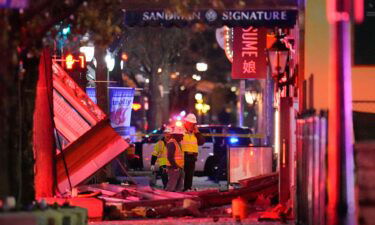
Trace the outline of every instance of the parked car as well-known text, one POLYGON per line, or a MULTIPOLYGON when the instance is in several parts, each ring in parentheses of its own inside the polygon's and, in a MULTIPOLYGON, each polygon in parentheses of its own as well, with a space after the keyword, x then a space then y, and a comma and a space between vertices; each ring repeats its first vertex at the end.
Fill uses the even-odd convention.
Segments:
MULTIPOLYGON (((205 144, 199 147, 199 152, 196 164, 196 173, 212 177, 218 179, 226 179, 227 155, 227 147, 243 147, 252 146, 252 139, 248 137, 239 137, 238 134, 253 134, 249 128, 241 127, 236 127, 224 125, 198 125, 198 128, 201 133, 205 135, 205 144)), ((138 144, 140 148, 143 166, 143 170, 150 170, 150 163, 155 143, 162 138, 162 130, 160 129, 154 131, 144 138, 143 142, 138 144)))

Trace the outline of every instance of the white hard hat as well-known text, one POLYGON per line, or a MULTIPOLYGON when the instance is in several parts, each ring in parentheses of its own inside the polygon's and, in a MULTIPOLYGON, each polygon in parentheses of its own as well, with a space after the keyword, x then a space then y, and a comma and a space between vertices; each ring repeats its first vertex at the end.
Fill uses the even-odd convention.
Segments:
POLYGON ((166 133, 171 133, 172 132, 172 128, 170 126, 166 126, 163 132, 166 133))
POLYGON ((173 129, 172 134, 183 134, 181 135, 185 134, 185 129, 183 127, 179 126, 175 126, 173 129))
POLYGON ((197 120, 195 115, 191 113, 190 113, 184 118, 184 122, 185 121, 192 123, 197 123, 197 120))

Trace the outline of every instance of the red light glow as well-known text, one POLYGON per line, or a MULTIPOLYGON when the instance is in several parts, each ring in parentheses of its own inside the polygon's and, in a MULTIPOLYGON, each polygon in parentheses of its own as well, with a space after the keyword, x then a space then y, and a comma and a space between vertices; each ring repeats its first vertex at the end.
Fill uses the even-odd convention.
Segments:
POLYGON ((141 109, 142 108, 141 104, 137 103, 133 103, 132 108, 134 111, 137 111, 141 109))
POLYGON ((69 70, 73 69, 73 66, 75 62, 74 58, 72 54, 68 54, 65 58, 66 69, 70 69, 69 70))
POLYGON ((123 61, 127 61, 128 59, 128 55, 126 53, 122 53, 121 57, 123 61))

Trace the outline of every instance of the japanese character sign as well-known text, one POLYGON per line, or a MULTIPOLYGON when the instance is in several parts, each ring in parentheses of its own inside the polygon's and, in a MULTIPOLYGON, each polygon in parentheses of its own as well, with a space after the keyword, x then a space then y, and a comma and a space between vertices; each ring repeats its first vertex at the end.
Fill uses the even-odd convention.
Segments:
POLYGON ((267 69, 265 49, 266 47, 266 38, 267 33, 265 28, 258 28, 252 27, 246 28, 234 27, 233 53, 232 76, 233 79, 242 79, 253 78, 262 79, 266 78, 267 69))

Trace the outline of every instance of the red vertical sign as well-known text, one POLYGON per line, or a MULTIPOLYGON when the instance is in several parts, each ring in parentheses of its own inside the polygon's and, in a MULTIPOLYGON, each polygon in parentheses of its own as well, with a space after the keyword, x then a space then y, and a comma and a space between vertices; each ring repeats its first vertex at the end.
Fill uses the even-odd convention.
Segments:
POLYGON ((250 78, 265 79, 267 70, 266 57, 265 51, 266 47, 267 30, 264 28, 253 28, 255 27, 243 28, 238 27, 234 28, 233 49, 232 77, 234 79, 245 79, 250 78))

